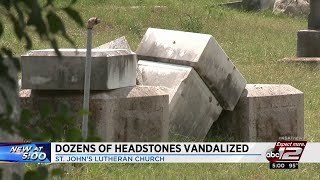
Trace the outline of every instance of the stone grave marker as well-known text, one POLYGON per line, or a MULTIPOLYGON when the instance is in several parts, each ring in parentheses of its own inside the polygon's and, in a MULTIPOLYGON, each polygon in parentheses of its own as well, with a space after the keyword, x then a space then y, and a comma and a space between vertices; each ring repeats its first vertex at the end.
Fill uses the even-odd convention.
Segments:
POLYGON ((204 139, 211 126, 218 118, 222 110, 222 108, 214 96, 199 76, 193 69, 192 67, 172 64, 140 60, 138 63, 138 67, 142 73, 143 83, 148 86, 163 86, 169 88, 169 117, 170 123, 169 128, 171 137, 188 137, 200 141, 204 139))
POLYGON ((320 57, 320 1, 318 0, 310 0, 310 13, 308 19, 308 29, 306 30, 302 30, 298 31, 297 53, 297 57, 320 57))

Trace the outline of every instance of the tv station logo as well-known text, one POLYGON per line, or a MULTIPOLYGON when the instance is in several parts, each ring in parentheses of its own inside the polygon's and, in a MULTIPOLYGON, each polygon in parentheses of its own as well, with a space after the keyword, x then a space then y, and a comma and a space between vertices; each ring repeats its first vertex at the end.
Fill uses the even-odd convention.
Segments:
POLYGON ((267 159, 270 163, 270 169, 298 169, 298 162, 300 159, 307 143, 307 141, 277 141, 276 144, 274 148, 270 148, 266 153, 266 157, 267 159))

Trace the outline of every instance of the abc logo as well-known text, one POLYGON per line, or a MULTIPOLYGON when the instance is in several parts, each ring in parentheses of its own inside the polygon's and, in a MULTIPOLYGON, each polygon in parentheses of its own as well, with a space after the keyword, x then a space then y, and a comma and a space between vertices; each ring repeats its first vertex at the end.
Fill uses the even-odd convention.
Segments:
POLYGON ((279 160, 280 158, 280 154, 277 149, 273 148, 269 148, 271 149, 267 150, 266 155, 267 160, 270 162, 275 162, 279 160))

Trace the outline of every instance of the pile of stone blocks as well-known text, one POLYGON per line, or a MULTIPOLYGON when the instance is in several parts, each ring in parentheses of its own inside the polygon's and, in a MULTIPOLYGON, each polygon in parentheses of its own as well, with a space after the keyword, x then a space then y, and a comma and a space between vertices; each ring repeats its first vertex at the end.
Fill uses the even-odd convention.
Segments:
MULTIPOLYGON (((167 141, 176 137, 186 137, 196 141, 202 141, 217 132, 218 127, 240 141, 275 141, 284 136, 293 136, 303 138, 304 130, 303 126, 304 116, 303 93, 288 85, 256 85, 248 84, 244 78, 212 35, 152 28, 148 28, 135 54, 132 51, 124 36, 92 50, 92 71, 90 105, 90 109, 92 113, 91 119, 94 124, 96 133, 105 141, 123 141, 139 142, 148 141, 167 141)), ((54 105, 66 101, 70 103, 73 111, 80 111, 82 106, 84 77, 85 50, 61 49, 63 58, 57 57, 53 50, 47 50, 31 51, 21 57, 22 67, 22 89, 30 89, 21 91, 20 96, 22 107, 37 111, 42 102, 46 102, 54 105)))
POLYGON ((171 89, 169 109, 170 115, 170 135, 186 136, 194 139, 203 140, 214 121, 218 119, 222 109, 233 110, 237 103, 246 85, 246 81, 214 38, 211 35, 160 29, 149 28, 143 38, 136 52, 139 60, 138 66, 142 74, 143 84, 151 86, 164 86, 171 89), (150 64, 146 61, 154 61, 150 64))
POLYGON ((202 140, 211 136, 216 132, 218 125, 222 130, 240 141, 276 141, 281 137, 286 136, 303 138, 304 127, 304 114, 303 93, 296 89, 288 85, 247 85, 246 81, 217 42, 211 35, 177 31, 149 28, 143 38, 136 52, 139 60, 138 67, 142 75, 142 81, 144 85, 157 86, 163 86, 170 89, 169 98, 169 112, 170 126, 169 124, 170 135, 180 135, 189 137, 198 140, 202 140))
MULTIPOLYGON (((135 53, 127 49, 92 49, 92 65, 90 101, 90 110, 92 114, 89 119, 93 122, 95 129, 97 135, 101 137, 103 141, 120 142, 129 141, 133 142, 154 141, 168 141, 168 103, 169 99, 167 89, 162 87, 136 86, 137 57, 135 53)), ((41 50, 31 51, 26 54, 21 56, 22 70, 22 90, 20 93, 21 106, 35 113, 40 109, 41 104, 48 103, 54 106, 64 102, 68 102, 73 112, 78 112, 82 111, 86 53, 85 49, 60 49, 62 56, 60 59, 51 48, 50 50, 41 50)), ((79 117, 79 125, 83 118, 79 117)))

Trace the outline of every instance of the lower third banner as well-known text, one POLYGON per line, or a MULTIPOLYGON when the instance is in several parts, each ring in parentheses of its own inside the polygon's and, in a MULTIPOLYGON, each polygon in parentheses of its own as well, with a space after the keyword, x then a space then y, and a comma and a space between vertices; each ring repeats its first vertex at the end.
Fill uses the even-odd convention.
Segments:
POLYGON ((5 162, 38 163, 270 163, 270 167, 288 167, 298 167, 297 162, 306 163, 320 163, 320 157, 318 154, 320 151, 320 143, 308 143, 305 141, 279 141, 274 143, 207 143, 109 143, 105 142, 99 143, 82 143, 78 142, 74 143, 0 143, 0 161, 5 162))

